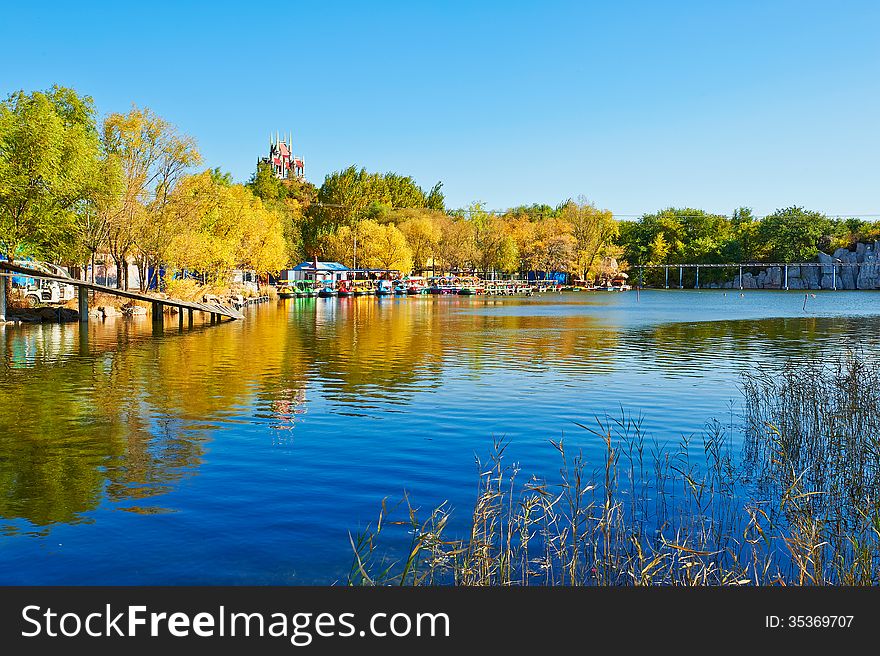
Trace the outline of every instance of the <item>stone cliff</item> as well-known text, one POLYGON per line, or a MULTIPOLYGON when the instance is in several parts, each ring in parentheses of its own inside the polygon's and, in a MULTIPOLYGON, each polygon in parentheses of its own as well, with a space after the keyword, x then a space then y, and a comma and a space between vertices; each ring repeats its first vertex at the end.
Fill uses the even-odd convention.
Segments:
MULTIPOLYGON (((880 289, 880 241, 876 241, 872 244, 858 243, 854 251, 843 248, 837 249, 832 256, 820 251, 817 255, 817 263, 822 266, 797 266, 793 265, 788 267, 788 288, 794 290, 842 289, 846 290, 865 289, 880 289)), ((754 270, 760 267, 749 267, 752 271, 744 272, 741 285, 738 275, 725 283, 713 283, 705 287, 712 288, 737 289, 781 289, 785 287, 785 276, 784 267, 768 267, 756 274, 754 270)))

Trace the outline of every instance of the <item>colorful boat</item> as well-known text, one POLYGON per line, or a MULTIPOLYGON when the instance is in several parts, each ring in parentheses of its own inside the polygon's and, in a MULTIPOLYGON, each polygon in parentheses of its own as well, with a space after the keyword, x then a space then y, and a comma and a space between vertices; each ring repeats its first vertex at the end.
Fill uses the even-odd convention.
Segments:
POLYGON ((350 297, 354 295, 354 286, 353 281, 345 280, 341 280, 336 284, 337 296, 340 298, 350 297))
POLYGON ((411 276, 406 279, 406 295, 420 295, 428 293, 428 286, 424 278, 411 276))
POLYGON ((480 283, 478 279, 474 277, 460 277, 453 282, 457 294, 462 295, 476 295, 480 287, 480 283))
POLYGON ((407 286, 406 281, 398 279, 398 280, 393 281, 393 294, 396 296, 402 296, 407 294, 407 286))
POLYGON ((288 283, 284 283, 276 285, 276 291, 279 298, 283 299, 287 299, 292 298, 296 296, 296 291, 294 286, 288 283))
POLYGON ((381 279, 377 281, 376 280, 375 291, 376 296, 388 296, 392 294, 393 288, 391 280, 381 279))
POLYGON ((337 291, 334 287, 332 281, 318 281, 319 288, 317 294, 318 297, 323 298, 331 298, 337 296, 337 291))
POLYGON ((353 290, 352 295, 356 297, 360 297, 374 294, 373 282, 369 280, 355 280, 353 283, 353 290))
POLYGON ((441 277, 430 278, 429 294, 439 294, 444 295, 457 293, 457 290, 454 285, 453 278, 441 277))
POLYGON ((313 287, 311 281, 303 280, 298 280, 293 282, 293 288, 297 298, 307 298, 316 296, 316 292, 313 287))

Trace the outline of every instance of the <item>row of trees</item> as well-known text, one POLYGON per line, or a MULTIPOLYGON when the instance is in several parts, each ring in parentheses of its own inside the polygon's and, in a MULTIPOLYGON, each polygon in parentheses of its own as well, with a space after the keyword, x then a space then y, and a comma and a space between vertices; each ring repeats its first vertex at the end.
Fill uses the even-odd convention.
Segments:
POLYGON ((849 248, 859 241, 873 240, 880 237, 880 229, 876 224, 858 219, 832 219, 819 212, 797 207, 789 207, 760 218, 755 217, 749 208, 738 208, 729 217, 691 208, 671 208, 642 216, 638 221, 620 222, 619 241, 628 260, 634 264, 796 262, 813 260, 818 250, 829 252, 841 247, 849 248))
MULTIPOLYGON (((714 214, 692 208, 671 208, 642 216, 638 221, 620 222, 619 242, 629 262, 636 265, 649 265, 691 263, 695 264, 804 262, 813 260, 819 250, 830 253, 839 248, 853 248, 857 242, 880 239, 880 228, 874 223, 855 218, 843 219, 831 218, 819 212, 793 206, 759 218, 748 208, 738 208, 729 216, 714 214)), ((660 271, 645 271, 645 282, 659 282, 660 271)), ((730 272, 706 271, 707 279, 721 279, 730 272)))
POLYGON ((598 209, 584 200, 566 202, 548 212, 535 212, 533 208, 520 207, 503 213, 488 212, 482 204, 476 203, 463 210, 448 212, 426 208, 388 209, 378 216, 339 226, 320 241, 320 256, 351 266, 394 269, 405 271, 416 270, 489 272, 566 271, 582 278, 597 272, 605 257, 619 255, 619 250, 612 244, 618 229, 610 211, 598 209))
POLYGON ((446 210, 441 182, 423 190, 409 175, 371 173, 353 166, 327 176, 320 188, 295 178, 279 181, 268 166, 260 165, 246 185, 236 184, 218 169, 192 173, 202 161, 194 140, 148 109, 137 108, 97 121, 92 100, 56 86, 48 92, 16 92, 0 104, 0 251, 7 259, 28 256, 81 265, 94 264, 98 253, 110 257, 122 273, 116 284, 127 287, 128 263, 136 263, 142 288, 160 268, 195 270, 218 281, 236 267, 270 273, 314 256, 356 267, 408 270, 493 272, 562 271, 581 279, 600 277, 607 263, 653 264, 797 261, 813 259, 817 249, 830 250, 880 236, 874 224, 855 219, 839 220, 796 206, 757 219, 747 207, 725 216, 690 208, 669 208, 625 223, 581 198, 556 205, 530 205, 494 213, 478 202, 462 210, 446 210))
POLYGON ((282 212, 292 262, 316 257, 345 264, 350 267, 416 271, 524 272, 533 270, 570 272, 581 278, 597 272, 606 257, 619 257, 621 252, 613 243, 618 229, 610 211, 598 209, 582 198, 567 201, 555 207, 543 205, 523 206, 501 213, 487 211, 480 202, 460 210, 446 210, 441 182, 428 189, 421 189, 411 177, 392 173, 371 173, 353 166, 327 176, 319 189, 293 177, 279 181, 268 166, 259 165, 247 186, 266 204, 282 212))
POLYGON ((90 263, 93 277, 97 253, 107 254, 117 265, 117 286, 128 288, 128 264, 137 264, 141 289, 147 286, 160 268, 192 269, 219 280, 235 267, 267 272, 283 268, 300 246, 288 244, 285 223, 291 223, 282 208, 266 204, 247 187, 233 184, 229 175, 216 170, 194 174, 190 171, 202 161, 193 138, 179 133, 171 124, 147 109, 133 107, 127 114, 111 113, 98 125, 92 100, 58 86, 47 92, 14 93, 0 104, 0 247, 5 258, 34 257, 84 266, 90 263))

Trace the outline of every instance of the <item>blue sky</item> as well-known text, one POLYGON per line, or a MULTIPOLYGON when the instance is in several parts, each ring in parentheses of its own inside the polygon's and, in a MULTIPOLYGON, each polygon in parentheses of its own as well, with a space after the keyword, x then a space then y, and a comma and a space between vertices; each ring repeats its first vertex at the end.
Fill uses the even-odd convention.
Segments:
POLYGON ((100 114, 146 105, 197 139, 207 167, 219 166, 241 181, 248 178, 272 131, 293 131, 295 151, 305 157, 307 178, 319 185, 327 173, 351 165, 412 175, 424 188, 441 179, 449 207, 481 200, 493 209, 534 202, 554 203, 581 195, 621 215, 638 214, 669 206, 688 206, 726 213, 743 204, 762 214, 796 203, 834 214, 880 214, 878 184, 880 141, 880 55, 876 46, 880 17, 880 2, 829 2, 376 2, 262 2, 5 3, 0 18, 0 91, 44 89, 57 82, 94 97, 100 114))

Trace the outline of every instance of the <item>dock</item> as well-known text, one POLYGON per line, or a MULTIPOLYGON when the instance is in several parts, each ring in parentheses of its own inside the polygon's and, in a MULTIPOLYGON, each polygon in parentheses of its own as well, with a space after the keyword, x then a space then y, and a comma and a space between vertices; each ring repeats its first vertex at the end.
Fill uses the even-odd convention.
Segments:
MULTIPOLYGON (((19 275, 29 278, 48 280, 76 287, 77 292, 79 318, 82 323, 88 321, 89 305, 88 292, 97 292, 152 304, 153 321, 162 321, 165 306, 177 308, 179 315, 179 323, 183 323, 184 309, 187 313, 189 322, 192 323, 193 315, 196 311, 209 314, 211 323, 220 322, 224 318, 235 320, 243 319, 244 315, 240 310, 217 303, 202 303, 166 298, 158 298, 142 292, 119 289, 63 276, 59 276, 0 260, 0 279, 14 275, 19 275)), ((0 286, 0 319, 5 319, 6 311, 6 284, 3 280, 0 286)))

